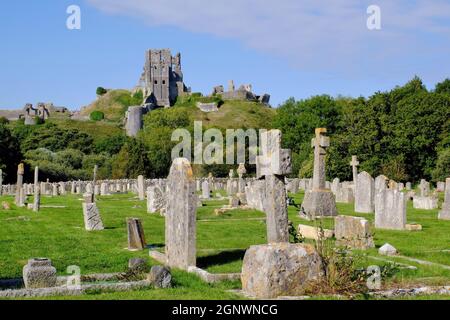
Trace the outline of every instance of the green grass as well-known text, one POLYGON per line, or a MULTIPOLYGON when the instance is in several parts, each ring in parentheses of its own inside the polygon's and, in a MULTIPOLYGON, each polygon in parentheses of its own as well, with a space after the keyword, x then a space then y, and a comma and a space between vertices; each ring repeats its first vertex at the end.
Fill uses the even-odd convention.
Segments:
MULTIPOLYGON (((79 265, 83 274, 126 271, 130 257, 148 257, 148 250, 130 253, 127 249, 126 217, 142 218, 147 243, 159 250, 164 246, 164 218, 158 215, 146 214, 146 203, 139 201, 131 195, 122 195, 111 197, 99 197, 98 204, 106 229, 99 232, 86 232, 84 228, 80 196, 70 196, 63 197, 42 197, 42 205, 63 205, 67 208, 44 208, 37 214, 23 208, 13 208, 9 211, 0 210, 0 279, 17 278, 21 277, 23 267, 30 257, 46 257, 52 260, 60 275, 64 275, 68 265, 79 265)), ((213 273, 228 273, 240 272, 245 251, 250 245, 266 243, 266 228, 263 213, 253 210, 235 210, 216 217, 213 210, 227 203, 226 201, 210 201, 197 210, 197 239, 198 265, 213 273)), ((395 246, 402 255, 442 264, 450 265, 450 256, 448 252, 438 252, 449 249, 450 237, 450 222, 437 220, 437 210, 429 211, 415 210, 408 206, 408 222, 420 223, 424 228, 423 232, 391 231, 375 230, 375 242, 378 247, 388 242, 395 246)), ((121 293, 90 294, 80 298, 85 299, 239 299, 236 295, 228 292, 229 289, 239 289, 240 282, 225 282, 212 285, 203 283, 196 276, 174 270, 175 287, 167 290, 145 290, 121 293)), ((431 285, 450 284, 450 271, 434 266, 424 266, 398 258, 390 258, 391 260, 417 266, 417 270, 401 270, 392 278, 385 282, 386 287, 397 285, 405 286, 426 284, 431 285)), ((354 214, 353 205, 338 204, 339 214, 363 216, 373 222, 373 215, 354 214)), ((296 226, 300 223, 313 225, 317 223, 299 220, 296 207, 289 207, 289 218, 296 226)), ((385 263, 368 258, 364 265, 381 265, 385 263)), ((327 228, 333 228, 333 219, 325 219, 322 224, 327 228)), ((294 195, 295 203, 301 203, 303 194, 294 195)), ((377 256, 377 248, 366 252, 369 256, 377 256)), ((12 197, 2 197, 0 201, 14 202, 12 197)))

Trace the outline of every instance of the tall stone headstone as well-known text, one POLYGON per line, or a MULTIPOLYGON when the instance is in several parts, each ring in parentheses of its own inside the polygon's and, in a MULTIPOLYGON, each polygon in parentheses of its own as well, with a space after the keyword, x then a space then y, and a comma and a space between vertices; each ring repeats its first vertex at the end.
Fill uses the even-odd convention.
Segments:
POLYGON ((375 191, 375 183, 373 178, 366 172, 362 172, 358 174, 355 189, 355 212, 364 213, 373 213, 375 208, 374 209, 375 191))
POLYGON ((375 197, 375 227, 380 229, 401 230, 405 230, 406 220, 406 194, 397 190, 384 189, 385 190, 378 192, 375 197))
POLYGON ((145 200, 145 184, 144 177, 141 175, 139 175, 137 180, 138 196, 141 201, 145 200))
POLYGON ((39 169, 36 165, 34 173, 34 196, 33 211, 35 212, 39 212, 40 210, 40 194, 39 177, 39 169))
POLYGON ((360 163, 359 162, 357 158, 358 157, 354 155, 353 157, 352 155, 352 161, 350 162, 350 166, 352 166, 353 180, 353 182, 356 186, 357 181, 358 171, 358 167, 360 163))
POLYGON ((281 137, 282 135, 280 130, 271 130, 261 133, 261 144, 262 154, 257 157, 257 178, 264 178, 265 184, 263 198, 263 205, 266 216, 267 238, 268 243, 272 243, 289 242, 289 234, 286 187, 284 181, 284 176, 292 172, 291 161, 291 150, 287 149, 281 149, 281 137))
POLYGON ((137 218, 128 218, 127 220, 128 242, 128 249, 133 251, 136 250, 144 250, 146 247, 146 242, 143 228, 141 220, 137 218))
POLYGON ((166 246, 165 250, 168 266, 185 270, 190 266, 196 266, 196 217, 197 199, 195 181, 190 162, 184 158, 178 158, 173 161, 167 181, 167 209, 165 223, 165 240, 166 246))
POLYGON ((445 191, 444 202, 442 206, 442 210, 439 213, 439 219, 442 220, 450 220, 450 178, 447 178, 446 180, 445 191))
POLYGON ((24 166, 24 164, 22 163, 18 165, 17 178, 16 190, 15 201, 16 206, 21 207, 23 207, 25 199, 23 198, 25 197, 23 187, 24 166))
POLYGON ((330 138, 322 135, 328 131, 324 128, 317 128, 315 132, 316 136, 312 140, 312 146, 314 149, 314 170, 313 175, 312 190, 305 193, 305 197, 302 206, 302 211, 310 218, 329 216, 337 216, 337 211, 335 198, 331 190, 325 189, 326 187, 325 162, 326 150, 330 145, 330 138))

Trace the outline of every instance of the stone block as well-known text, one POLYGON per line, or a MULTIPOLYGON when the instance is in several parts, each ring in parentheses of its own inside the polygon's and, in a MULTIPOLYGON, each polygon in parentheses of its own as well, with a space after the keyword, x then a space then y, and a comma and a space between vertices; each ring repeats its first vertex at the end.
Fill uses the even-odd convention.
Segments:
POLYGON ((354 249, 358 249, 365 250, 371 248, 375 246, 373 239, 372 233, 370 229, 370 225, 368 220, 359 217, 343 216, 339 216, 335 218, 335 229, 336 245, 341 246, 346 246, 354 249))
POLYGON ((30 259, 23 269, 23 278, 26 289, 31 289, 46 288, 55 287, 57 283, 57 278, 56 269, 52 265, 51 260, 44 258, 38 258, 34 259, 30 259))
POLYGON ((249 295, 259 299, 269 299, 276 298, 280 296, 296 296, 303 295, 311 286, 324 277, 322 260, 312 245, 302 244, 277 243, 273 244, 254 246, 250 247, 247 251, 244 258, 241 276, 242 286, 244 292, 249 295))
POLYGON ((305 225, 300 224, 298 227, 298 233, 303 237, 306 239, 319 240, 319 238, 328 239, 333 237, 334 235, 334 231, 332 230, 325 229, 319 230, 321 229, 316 227, 305 225))

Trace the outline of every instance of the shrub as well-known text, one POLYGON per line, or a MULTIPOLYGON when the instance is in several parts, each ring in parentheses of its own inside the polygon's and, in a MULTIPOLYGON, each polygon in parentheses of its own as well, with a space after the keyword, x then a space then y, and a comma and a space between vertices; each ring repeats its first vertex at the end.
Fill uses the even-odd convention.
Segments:
POLYGON ((0 125, 3 124, 8 124, 9 122, 9 120, 8 119, 4 117, 0 117, 0 125))
POLYGON ((93 121, 100 121, 104 119, 105 118, 105 114, 103 112, 99 111, 95 111, 90 114, 90 119, 93 121))
POLYGON ((107 90, 106 89, 102 87, 98 87, 96 91, 96 94, 100 96, 101 96, 107 93, 107 90))

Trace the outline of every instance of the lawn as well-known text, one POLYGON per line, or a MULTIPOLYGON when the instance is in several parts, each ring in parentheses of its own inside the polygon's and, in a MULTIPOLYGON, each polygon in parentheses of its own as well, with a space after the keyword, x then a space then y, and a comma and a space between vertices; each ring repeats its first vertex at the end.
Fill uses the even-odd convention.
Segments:
MULTIPOLYGON (((164 218, 158 215, 146 214, 146 202, 137 200, 132 194, 109 197, 99 197, 97 202, 106 229, 99 232, 88 232, 84 230, 80 196, 73 195, 62 197, 42 197, 43 209, 37 214, 23 208, 12 207, 10 211, 0 210, 0 279, 21 278, 22 268, 30 257, 46 257, 52 260, 60 275, 65 275, 66 268, 71 265, 79 265, 83 274, 126 271, 130 257, 148 257, 148 250, 130 253, 127 249, 126 217, 142 218, 147 243, 158 250, 164 246, 164 218), (65 208, 45 208, 45 206, 65 206, 65 208)), ((245 251, 250 245, 266 243, 264 214, 254 210, 235 210, 220 216, 214 215, 214 209, 221 207, 227 201, 209 201, 197 211, 197 237, 198 265, 213 273, 240 272, 245 251)), ((424 229, 420 232, 375 230, 375 242, 378 247, 388 242, 395 246, 403 256, 416 258, 440 264, 450 265, 450 221, 437 221, 437 210, 429 211, 415 210, 408 206, 408 222, 421 223, 424 229)), ((83 296, 82 299, 239 299, 240 297, 228 291, 232 289, 240 289, 240 282, 225 282, 212 285, 203 283, 195 276, 174 269, 174 288, 165 290, 146 290, 123 293, 97 294, 83 296)), ((393 277, 384 282, 386 287, 397 285, 407 286, 425 284, 433 285, 450 284, 450 271, 438 266, 425 266, 399 258, 390 259, 417 267, 417 270, 401 270, 393 277)), ((363 216, 373 221, 373 215, 354 214, 353 205, 338 204, 339 214, 363 216)), ((378 257, 377 249, 366 251, 368 258, 363 263, 367 265, 380 265, 386 263, 369 257, 378 257)), ((296 225, 301 224, 318 224, 301 220, 297 217, 297 209, 292 205, 289 209, 289 218, 296 225)), ((326 219, 322 222, 325 227, 332 227, 333 219, 326 219)), ((302 194, 292 195, 296 203, 301 203, 302 194)), ((14 202, 12 197, 1 197, 0 201, 14 202)))

